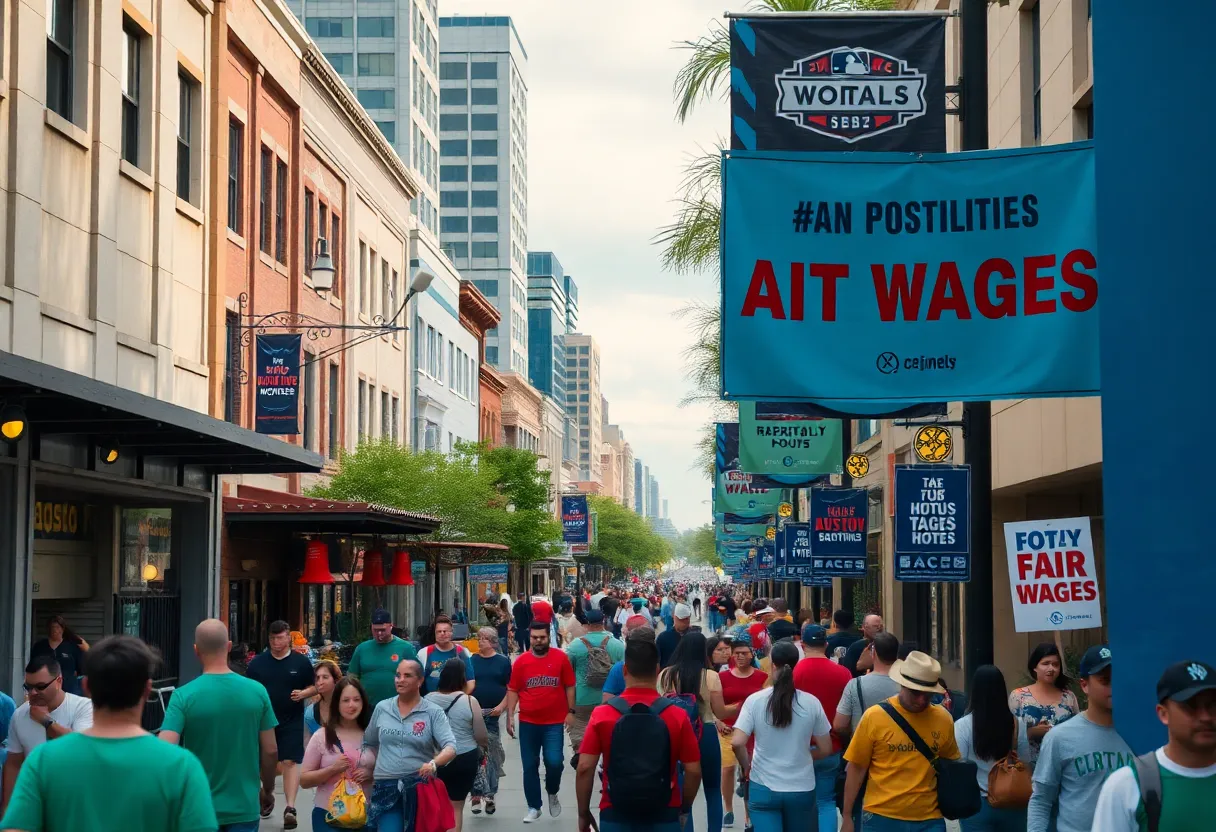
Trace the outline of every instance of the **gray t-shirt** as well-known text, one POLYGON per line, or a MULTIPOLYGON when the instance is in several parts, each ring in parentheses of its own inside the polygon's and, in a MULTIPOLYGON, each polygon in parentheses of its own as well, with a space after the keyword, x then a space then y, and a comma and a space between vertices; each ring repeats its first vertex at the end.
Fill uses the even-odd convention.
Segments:
POLYGON ((397 697, 377 703, 364 736, 364 747, 377 751, 374 779, 399 779, 407 775, 417 774, 418 769, 449 746, 455 749, 456 741, 448 720, 439 706, 423 698, 404 718, 400 714, 397 697))
POLYGON ((1090 832, 1097 799, 1106 777, 1115 770, 1132 764, 1134 754, 1114 728, 1101 726, 1091 722, 1083 712, 1052 728, 1044 738, 1033 776, 1033 791, 1028 810, 1028 832, 1047 832, 1054 813, 1057 832, 1090 832), (1058 810, 1053 813, 1058 801, 1058 810))
POLYGON ((900 686, 887 675, 871 673, 853 679, 846 686, 836 710, 836 714, 849 713, 851 730, 855 731, 865 710, 898 694, 900 686), (858 696, 858 685, 861 685, 861 697, 864 701, 864 710, 858 696))
POLYGON ((425 696, 426 700, 433 703, 445 712, 455 740, 455 748, 458 755, 474 750, 477 746, 473 730, 473 716, 471 705, 474 699, 462 692, 447 693, 433 692, 425 696))

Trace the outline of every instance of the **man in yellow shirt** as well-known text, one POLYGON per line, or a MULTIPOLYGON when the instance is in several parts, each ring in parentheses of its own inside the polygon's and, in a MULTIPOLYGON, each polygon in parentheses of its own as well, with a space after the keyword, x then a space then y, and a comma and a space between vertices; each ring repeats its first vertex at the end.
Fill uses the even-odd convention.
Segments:
MULTIPOLYGON (((879 704, 866 710, 844 756, 848 764, 841 832, 944 832, 946 826, 938 806, 936 774, 928 759, 918 751, 914 743, 879 704), (854 805, 863 781, 868 776, 860 831, 854 829, 854 805)), ((960 754, 955 742, 953 721, 946 709, 931 704, 932 696, 946 692, 940 682, 941 668, 938 662, 922 652, 915 651, 891 667, 890 678, 900 685, 900 692, 888 701, 937 756, 946 759, 958 759, 960 754)))

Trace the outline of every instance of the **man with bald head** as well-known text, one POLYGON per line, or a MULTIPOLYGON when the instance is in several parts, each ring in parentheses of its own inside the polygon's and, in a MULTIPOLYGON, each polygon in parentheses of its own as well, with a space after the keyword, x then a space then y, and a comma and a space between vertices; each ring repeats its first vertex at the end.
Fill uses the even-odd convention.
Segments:
POLYGON ((863 638, 853 643, 848 649, 840 664, 851 672, 854 677, 864 676, 873 666, 873 653, 870 648, 876 635, 885 631, 882 616, 876 613, 870 613, 864 617, 862 627, 863 638))
POLYGON ((195 630, 194 649, 202 665, 202 675, 172 693, 159 736, 162 740, 185 747, 198 757, 208 777, 220 832, 245 832, 258 829, 259 817, 268 816, 273 809, 276 768, 278 756, 275 729, 277 722, 265 686, 231 671, 228 666, 228 656, 231 646, 226 626, 220 620, 208 619, 200 623, 195 630))

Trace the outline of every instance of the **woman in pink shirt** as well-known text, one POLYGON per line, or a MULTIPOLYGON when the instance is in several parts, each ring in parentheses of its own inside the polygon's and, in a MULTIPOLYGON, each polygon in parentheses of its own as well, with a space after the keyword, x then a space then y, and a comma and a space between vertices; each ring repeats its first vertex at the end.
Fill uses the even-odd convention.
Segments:
POLYGON ((315 789, 312 829, 317 830, 343 828, 327 824, 326 820, 332 792, 339 779, 344 775, 362 786, 366 797, 370 800, 370 783, 365 772, 358 765, 364 731, 369 723, 373 708, 358 680, 348 676, 338 680, 330 700, 330 713, 325 726, 313 734, 306 748, 301 769, 301 787, 315 789))

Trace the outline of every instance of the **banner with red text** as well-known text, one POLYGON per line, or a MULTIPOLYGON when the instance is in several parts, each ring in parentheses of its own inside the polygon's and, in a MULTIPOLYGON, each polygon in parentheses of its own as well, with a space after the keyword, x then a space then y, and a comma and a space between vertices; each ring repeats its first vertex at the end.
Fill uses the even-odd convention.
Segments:
POLYGON ((1028 632, 1098 628, 1102 623, 1097 568, 1095 562, 1089 517, 1004 523, 1007 559, 1016 632, 1028 632))

